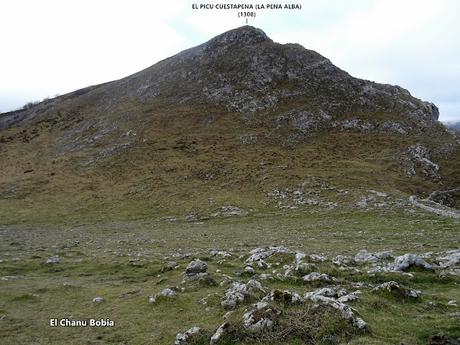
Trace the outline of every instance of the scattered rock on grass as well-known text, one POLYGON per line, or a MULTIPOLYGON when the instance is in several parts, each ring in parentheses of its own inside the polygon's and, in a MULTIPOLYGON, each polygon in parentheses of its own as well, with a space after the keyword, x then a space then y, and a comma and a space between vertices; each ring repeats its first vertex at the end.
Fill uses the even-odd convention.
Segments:
POLYGON ((266 259, 275 254, 279 253, 284 254, 288 254, 292 253, 288 248, 281 246, 277 246, 279 247, 260 248, 256 248, 254 249, 249 253, 250 255, 246 262, 247 265, 251 265, 255 262, 260 261, 266 259))
POLYGON ((456 300, 451 300, 447 302, 448 307, 449 306, 456 307, 458 306, 456 300))
POLYGON ((298 293, 287 290, 282 290, 276 289, 274 290, 273 290, 262 299, 262 301, 274 301, 289 305, 292 305, 304 303, 302 298, 298 293))
POLYGON ((185 271, 186 275, 193 275, 201 273, 206 273, 208 269, 208 267, 207 263, 201 260, 197 259, 195 259, 188 264, 185 271))
POLYGON ((209 286, 213 286, 217 285, 214 279, 210 277, 208 273, 207 274, 208 267, 207 263, 199 259, 195 259, 187 265, 184 275, 184 280, 183 282, 199 280, 200 284, 209 286))
POLYGON ((359 329, 364 329, 367 325, 365 321, 355 315, 352 308, 346 304, 334 298, 338 297, 339 298, 347 295, 346 289, 338 289, 324 288, 305 294, 304 299, 328 305, 340 311, 343 318, 349 321, 355 327, 359 329))
POLYGON ((55 255, 50 257, 46 260, 46 264, 57 264, 61 261, 60 260, 59 256, 55 255))
POLYGON ((220 251, 213 249, 210 250, 210 255, 212 256, 216 256, 224 258, 228 258, 232 256, 229 252, 225 251, 220 251))
POLYGON ((441 255, 437 257, 437 259, 440 263, 440 267, 443 268, 450 268, 456 265, 460 264, 460 249, 455 249, 457 250, 452 250, 445 252, 441 255))
POLYGON ((225 295, 221 303, 222 306, 226 308, 235 308, 237 305, 242 303, 250 297, 255 294, 265 293, 265 289, 262 286, 257 280, 251 279, 246 284, 238 282, 233 283, 230 288, 226 291, 225 295))
POLYGON ((401 256, 399 256, 395 258, 393 270, 398 271, 404 271, 409 268, 414 266, 419 267, 426 269, 431 270, 434 268, 432 264, 427 263, 421 256, 414 254, 408 253, 401 256))
POLYGON ((331 278, 329 275, 322 273, 324 274, 321 274, 317 272, 313 272, 309 274, 302 277, 302 279, 306 282, 313 282, 317 281, 326 282, 330 282, 335 280, 335 278, 331 278))
POLYGON ((246 216, 248 215, 248 211, 233 205, 228 205, 221 207, 219 211, 216 212, 211 214, 211 217, 227 217, 242 216, 246 216))
POLYGON ((346 256, 342 255, 338 255, 332 259, 332 263, 335 265, 340 266, 346 266, 355 264, 355 262, 353 258, 346 256))
POLYGON ((385 259, 392 258, 394 257, 391 253, 390 251, 385 251, 373 253, 369 252, 366 250, 361 250, 355 255, 354 260, 359 263, 375 263, 385 259))
POLYGON ((373 292, 386 291, 391 293, 392 295, 405 297, 410 298, 418 298, 421 296, 421 292, 417 290, 407 288, 394 281, 389 281, 379 285, 372 289, 373 292))
POLYGON ((295 270, 296 275, 301 276, 307 275, 309 273, 316 268, 316 265, 312 263, 307 263, 301 262, 296 265, 295 270))
POLYGON ((161 269, 161 273, 162 273, 176 269, 178 266, 177 262, 173 261, 169 261, 165 263, 161 269))
POLYGON ((99 296, 95 297, 92 301, 94 301, 92 302, 98 304, 103 302, 104 300, 104 298, 99 296))
POLYGON ((309 256, 310 260, 314 262, 323 262, 327 260, 327 258, 325 256, 316 254, 312 254, 310 255, 309 256))
POLYGON ((272 307, 268 303, 260 302, 255 305, 255 309, 250 310, 243 315, 243 326, 249 331, 254 332, 258 332, 263 330, 272 329, 275 323, 276 319, 281 313, 280 311, 272 307))
POLYGON ((149 300, 148 298, 149 304, 153 304, 157 302, 159 300, 157 299, 162 297, 167 298, 173 298, 177 295, 176 291, 171 288, 165 288, 159 293, 153 296, 149 296, 149 300))
POLYGON ((339 288, 321 288, 304 294, 304 299, 314 301, 314 302, 322 299, 322 297, 335 298, 339 298, 348 294, 348 293, 345 289, 339 288))
POLYGON ((22 275, 6 275, 8 276, 3 276, 1 279, 5 281, 12 280, 16 280, 23 279, 26 277, 22 275))
POLYGON ((203 330, 199 327, 194 326, 183 333, 177 333, 175 343, 173 344, 178 345, 185 345, 189 344, 203 332, 203 330))
POLYGON ((219 327, 211 337, 210 341, 210 345, 215 345, 219 343, 225 335, 232 334, 235 330, 235 329, 230 323, 226 322, 219 326, 219 327))
POLYGON ((244 268, 244 272, 251 275, 255 274, 255 271, 253 267, 251 266, 247 266, 244 268))

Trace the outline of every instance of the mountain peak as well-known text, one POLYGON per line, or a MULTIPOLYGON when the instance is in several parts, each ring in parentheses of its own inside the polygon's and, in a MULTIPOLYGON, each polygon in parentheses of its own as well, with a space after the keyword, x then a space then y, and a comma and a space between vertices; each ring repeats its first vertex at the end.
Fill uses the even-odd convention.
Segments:
POLYGON ((227 31, 213 38, 207 42, 207 46, 212 46, 229 45, 236 44, 255 44, 263 42, 272 42, 272 40, 267 36, 263 30, 247 25, 227 31))
MULTIPOLYGON (((175 214, 178 208, 182 214, 217 214, 214 205, 229 207, 246 202, 244 209, 276 210, 296 208, 314 212, 339 207, 341 213, 348 207, 355 213, 357 207, 374 207, 375 195, 361 193, 384 187, 395 195, 382 197, 391 209, 399 209, 403 204, 395 198, 405 193, 427 195, 435 189, 450 190, 460 184, 460 148, 455 137, 437 123, 438 111, 434 105, 415 98, 404 88, 354 78, 320 54, 296 44, 274 43, 262 30, 249 26, 244 26, 221 34, 202 44, 180 52, 128 77, 83 89, 42 102, 28 108, 0 115, 0 199, 7 205, 31 205, 40 213, 43 201, 70 200, 68 204, 59 205, 57 216, 80 208, 86 217, 87 209, 79 206, 97 198, 94 204, 103 207, 115 205, 131 210, 145 204, 140 214, 175 214)), ((39 217, 48 217, 51 213, 47 211, 39 217)))

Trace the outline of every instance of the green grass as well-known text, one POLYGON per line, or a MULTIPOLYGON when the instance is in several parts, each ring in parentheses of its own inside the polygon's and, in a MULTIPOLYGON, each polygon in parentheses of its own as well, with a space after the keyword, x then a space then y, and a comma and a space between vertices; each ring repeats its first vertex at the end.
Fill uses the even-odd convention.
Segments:
MULTIPOLYGON (((429 215, 413 215, 402 212, 325 212, 309 213, 294 211, 253 214, 247 217, 226 219, 214 219, 196 224, 183 221, 169 223, 156 219, 118 220, 96 223, 30 224, 1 225, 0 260, 0 276, 23 275, 24 279, 0 281, 0 340, 5 344, 172 344, 176 333, 197 324, 212 333, 223 321, 222 317, 226 311, 219 305, 226 287, 189 284, 172 300, 162 300, 153 306, 147 303, 148 296, 157 293, 166 287, 183 286, 181 273, 192 257, 199 257, 209 262, 211 275, 219 284, 223 279, 222 274, 234 275, 243 269, 244 258, 237 258, 257 246, 284 245, 310 253, 323 253, 330 257, 340 254, 354 255, 360 249, 375 250, 392 249, 394 253, 438 251, 454 248, 459 242, 458 222, 429 215), (75 318, 110 318, 116 322, 115 328, 51 328, 48 324, 50 318, 71 317, 75 318), (233 257, 220 264, 218 258, 209 256, 209 248, 232 249, 233 257), (176 260, 181 267, 177 270, 160 273, 164 260, 176 260), (43 264, 48 257, 56 254, 60 255, 61 261, 57 266, 43 264), (97 306, 91 302, 95 296, 103 296, 106 300, 97 306), (209 295, 208 304, 202 305, 197 301, 209 295)), ((437 334, 459 337, 458 318, 449 315, 459 309, 446 305, 449 300, 460 300, 459 277, 441 278, 430 272, 414 270, 414 278, 393 274, 384 274, 371 277, 364 273, 352 273, 340 270, 328 263, 321 263, 317 270, 337 277, 342 285, 352 291, 351 283, 359 281, 375 284, 390 280, 395 280, 411 288, 421 290, 423 294, 419 302, 372 293, 364 288, 360 301, 351 304, 369 325, 368 331, 337 338, 352 344, 426 344, 428 336, 437 334)), ((261 282, 269 288, 292 289, 300 294, 325 284, 306 284, 298 280, 268 281, 261 282)), ((268 260, 276 270, 294 258, 278 255, 268 260)), ((332 335, 342 327, 334 322, 327 323, 324 318, 324 332, 332 335)), ((301 340, 293 336, 286 340, 285 344, 301 344, 301 340)), ((241 339, 241 344, 253 344, 249 339, 241 339)), ((248 305, 243 305, 236 315, 248 305)))

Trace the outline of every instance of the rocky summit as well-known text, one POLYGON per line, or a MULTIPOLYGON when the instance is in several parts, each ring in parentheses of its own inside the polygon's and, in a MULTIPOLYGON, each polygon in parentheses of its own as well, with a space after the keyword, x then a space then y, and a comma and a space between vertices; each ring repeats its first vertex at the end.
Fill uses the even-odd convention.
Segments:
MULTIPOLYGON (((277 44, 261 30, 248 25, 224 33, 196 47, 190 48, 126 78, 86 88, 11 112, 0 115, 0 204, 11 217, 11 208, 27 206, 30 217, 49 216, 43 205, 52 206, 57 217, 78 213, 118 215, 128 209, 137 214, 179 215, 193 219, 226 214, 227 209, 239 210, 231 214, 247 214, 249 209, 362 207, 418 207, 408 199, 412 194, 420 200, 427 199, 432 192, 453 190, 459 186, 459 140, 438 121, 439 111, 434 104, 416 98, 401 87, 354 78, 321 55, 296 44, 277 44), (389 196, 369 195, 368 190, 375 190, 389 196)), ((459 207, 458 194, 454 193, 444 207, 459 207)))

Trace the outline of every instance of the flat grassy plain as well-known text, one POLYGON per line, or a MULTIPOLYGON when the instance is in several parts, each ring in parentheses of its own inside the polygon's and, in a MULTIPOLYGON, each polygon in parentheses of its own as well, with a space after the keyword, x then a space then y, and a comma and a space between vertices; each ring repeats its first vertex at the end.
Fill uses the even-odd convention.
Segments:
MULTIPOLYGON (((460 241, 460 221, 428 214, 399 211, 367 211, 339 210, 311 212, 288 210, 263 213, 252 213, 245 217, 216 218, 204 221, 188 222, 180 219, 172 223, 159 218, 126 219, 84 223, 64 220, 53 224, 37 223, 5 224, 0 227, 0 277, 15 276, 20 279, 0 280, 0 343, 6 344, 173 344, 177 332, 196 326, 206 329, 210 335, 223 321, 223 316, 227 311, 219 304, 228 286, 208 286, 195 283, 182 283, 185 267, 194 257, 208 262, 210 275, 220 284, 227 274, 236 281, 247 281, 250 276, 239 275, 250 250, 266 246, 284 246, 310 254, 325 254, 329 259, 339 254, 354 256, 361 248, 369 251, 392 250, 393 254, 437 252, 458 248, 460 241), (112 328, 65 328, 49 326, 49 318, 108 318, 116 322, 112 328), (167 287, 185 287, 175 298, 148 304, 148 297, 167 287), (209 254, 212 248, 230 252, 232 256, 223 260, 209 254), (175 260, 180 268, 162 273, 162 268, 167 260, 175 260), (61 257, 59 264, 46 264, 46 259, 53 255, 61 257), (98 295, 105 300, 98 305, 91 301, 98 295)), ((456 338, 460 337, 459 307, 446 304, 453 299, 460 303, 460 276, 441 277, 436 273, 416 269, 411 277, 395 273, 367 274, 365 269, 359 271, 341 270, 328 262, 318 264, 318 271, 338 278, 341 286, 353 292, 352 284, 358 282, 373 284, 393 280, 422 292, 422 297, 415 302, 374 293, 364 287, 359 300, 350 304, 369 326, 363 331, 345 329, 343 323, 324 320, 325 333, 319 338, 311 339, 311 343, 335 344, 427 344, 429 336, 438 335, 456 338)), ((281 288, 303 293, 329 284, 274 279, 260 281, 267 289, 281 288)), ((282 272, 283 261, 277 266, 277 258, 268 260, 274 265, 268 270, 257 269, 257 275, 277 269, 282 272)), ((286 337, 284 344, 300 344, 305 342, 297 337, 286 337)), ((267 340, 241 339, 240 344, 267 343, 267 340)), ((239 318, 249 303, 236 309, 233 318, 239 318)))

